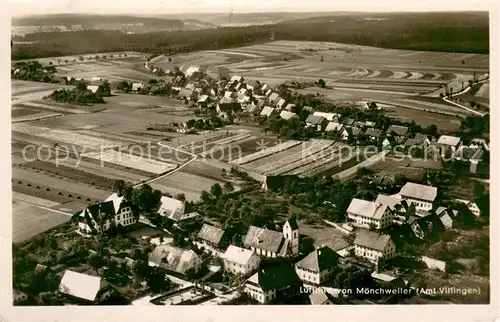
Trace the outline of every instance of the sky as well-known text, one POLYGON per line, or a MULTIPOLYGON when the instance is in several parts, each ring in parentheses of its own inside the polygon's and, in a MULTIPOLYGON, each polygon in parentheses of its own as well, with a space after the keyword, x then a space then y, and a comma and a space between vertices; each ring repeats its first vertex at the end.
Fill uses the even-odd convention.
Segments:
POLYGON ((275 12, 279 11, 300 12, 331 11, 359 11, 382 12, 407 11, 442 11, 465 10, 481 10, 481 6, 496 2, 496 0, 442 0, 438 1, 422 0, 372 0, 368 1, 362 0, 112 0, 106 1, 96 0, 4 0, 2 1, 10 7, 13 16, 18 16, 57 13, 69 13, 134 14, 143 14, 206 13, 228 12, 231 5, 235 13, 256 12, 275 12))

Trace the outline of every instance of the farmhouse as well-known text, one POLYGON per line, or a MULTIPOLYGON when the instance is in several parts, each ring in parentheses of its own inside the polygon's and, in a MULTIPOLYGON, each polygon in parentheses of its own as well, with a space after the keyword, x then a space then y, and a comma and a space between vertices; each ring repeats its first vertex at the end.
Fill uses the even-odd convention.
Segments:
POLYGON ((389 235, 383 234, 378 234, 378 233, 366 230, 360 230, 358 233, 354 242, 355 248, 355 252, 356 256, 362 257, 372 262, 378 263, 379 261, 388 259, 394 257, 396 253, 396 247, 393 241, 389 235))
POLYGON ((230 244, 223 256, 224 268, 226 271, 236 275, 247 275, 258 269, 261 260, 259 256, 252 251, 247 249, 241 248, 230 244))
POLYGON ((178 96, 179 98, 186 99, 190 99, 195 90, 187 88, 183 88, 179 91, 178 96))
POLYGON ((230 82, 231 83, 240 83, 244 81, 244 78, 241 76, 235 75, 231 77, 230 82))
POLYGON ((198 100, 197 103, 198 107, 203 107, 207 106, 207 105, 209 101, 209 96, 207 95, 201 95, 198 100))
POLYGON ((225 249, 229 243, 225 236, 225 232, 221 229, 207 224, 203 224, 202 228, 200 230, 197 235, 197 242, 198 246, 208 248, 212 248, 216 250, 225 249))
POLYGON ((315 110, 313 107, 309 106, 304 106, 302 109, 302 111, 306 111, 310 113, 311 114, 312 114, 316 111, 315 110))
POLYGON ((295 268, 298 276, 305 283, 315 285, 319 285, 331 279, 334 268, 339 264, 339 255, 334 250, 326 246, 317 249, 295 264, 295 268))
POLYGON ((452 210, 448 208, 444 207, 438 207, 435 211, 435 213, 442 223, 445 228, 450 229, 455 227, 456 218, 458 217, 458 211, 456 210, 452 210))
POLYGON ((344 131, 344 127, 342 124, 335 122, 329 122, 326 128, 325 127, 325 132, 331 132, 342 133, 343 129, 344 131))
POLYGON ((263 304, 268 303, 278 298, 287 298, 295 296, 299 294, 302 284, 293 267, 284 263, 280 263, 261 268, 245 282, 243 292, 252 298, 263 304))
POLYGON ((88 87, 87 85, 87 90, 88 90, 95 94, 96 93, 98 92, 99 88, 99 86, 97 85, 89 85, 88 87))
POLYGON ((201 68, 198 66, 191 66, 186 70, 185 75, 186 77, 190 77, 194 74, 198 72, 201 72, 201 68))
POLYGON ((295 108, 295 104, 290 103, 285 106, 285 110, 290 111, 291 111, 295 108))
POLYGON ((330 293, 326 292, 312 292, 309 296, 310 304, 313 305, 333 305, 334 303, 332 299, 332 295, 330 293))
POLYGON ((355 120, 351 118, 346 118, 342 119, 341 123, 347 126, 352 126, 354 124, 355 120))
POLYGON ((283 228, 283 232, 279 232, 258 227, 250 226, 244 240, 244 246, 250 249, 260 255, 266 257, 271 257, 286 256, 298 253, 299 237, 299 228, 295 220, 291 220, 286 222, 283 228))
POLYGON ((284 119, 285 120, 289 120, 293 118, 295 118, 298 116, 295 113, 284 110, 280 112, 280 118, 284 119))
POLYGON ((268 117, 271 116, 275 109, 269 106, 265 106, 262 110, 260 114, 262 116, 268 117))
POLYGON ((409 130, 408 128, 404 126, 394 125, 390 125, 386 132, 387 135, 393 137, 396 141, 397 143, 401 143, 405 141, 405 140, 409 134, 409 130))
POLYGON ((415 204, 417 210, 422 211, 428 211, 432 210, 435 201, 437 196, 437 188, 435 187, 408 182, 401 189, 400 194, 402 198, 407 200, 411 203, 415 204))
POLYGON ((133 92, 137 92, 142 89, 144 85, 142 84, 144 83, 132 83, 132 90, 133 92))
POLYGON ((317 131, 321 131, 321 130, 324 124, 326 127, 326 122, 327 122, 326 118, 322 116, 313 115, 309 115, 306 120, 306 126, 309 127, 315 127, 317 131))
POLYGON ((193 90, 194 92, 195 88, 195 84, 191 83, 190 83, 186 85, 185 88, 191 90, 193 90))
POLYGON ((100 233, 108 230, 113 226, 117 227, 130 225, 136 222, 130 205, 123 196, 118 196, 115 192, 102 203, 90 205, 81 212, 76 214, 78 221, 78 228, 81 233, 90 234, 100 233))
POLYGON ((185 275, 191 273, 197 273, 202 267, 202 262, 198 255, 192 250, 187 250, 168 245, 158 245, 148 256, 148 262, 149 266, 159 267, 167 271, 185 275))
POLYGON ((439 237, 440 234, 444 231, 445 227, 442 222, 436 214, 432 214, 424 217, 411 217, 409 223, 412 230, 415 236, 420 239, 435 238, 439 237))
POLYGON ((369 141, 373 142, 377 142, 380 137, 381 137, 382 133, 380 130, 372 128, 367 128, 364 134, 364 135, 369 141))
POLYGON ((392 212, 394 216, 393 222, 401 225, 406 222, 408 217, 414 214, 416 209, 414 204, 409 203, 407 200, 402 199, 395 196, 391 196, 382 194, 379 194, 374 202, 384 205, 388 206, 392 212))
POLYGON ((477 204, 473 201, 460 199, 455 199, 456 202, 460 203, 465 204, 470 211, 477 217, 478 217, 481 215, 481 211, 477 204))
POLYGON ((386 227, 391 225, 394 219, 394 216, 389 206, 380 203, 368 201, 356 198, 353 198, 347 210, 348 218, 353 221, 356 226, 368 228, 371 226, 375 227, 377 229, 382 229, 386 227))
POLYGON ((216 108, 217 114, 218 112, 218 117, 223 118, 225 118, 229 116, 229 115, 233 115, 237 113, 242 111, 242 107, 240 103, 219 103, 216 108))
POLYGON ((277 109, 281 109, 285 106, 286 102, 284 99, 280 99, 277 104, 277 106, 276 104, 277 109))
POLYGON ((184 202, 176 199, 165 196, 162 196, 160 200, 160 206, 158 212, 159 215, 173 219, 174 218, 178 219, 176 220, 181 220, 185 210, 185 206, 184 202))
POLYGON ((329 121, 338 122, 340 117, 339 114, 334 113, 320 112, 314 112, 313 115, 316 116, 324 117, 325 119, 329 121))
POLYGON ((61 280, 59 287, 59 292, 75 302, 82 304, 94 304, 99 302, 101 295, 111 288, 101 277, 93 276, 69 270, 66 270, 61 280))
POLYGON ((440 146, 444 146, 453 148, 454 150, 452 151, 456 151, 462 144, 462 142, 460 138, 458 137, 446 135, 441 135, 443 136, 440 136, 437 142, 438 147, 440 146))
POLYGON ((273 104, 273 105, 278 103, 280 99, 279 94, 277 93, 274 93, 270 94, 270 95, 268 99, 271 104, 273 104))

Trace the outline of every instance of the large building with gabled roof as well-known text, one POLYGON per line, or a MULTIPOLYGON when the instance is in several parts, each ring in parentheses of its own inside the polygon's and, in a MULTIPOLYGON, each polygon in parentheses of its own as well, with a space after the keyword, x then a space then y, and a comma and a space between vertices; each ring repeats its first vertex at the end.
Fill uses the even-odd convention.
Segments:
POLYGON ((389 235, 384 234, 380 234, 376 232, 365 230, 359 230, 354 242, 355 250, 355 255, 366 259, 372 262, 376 262, 394 257, 396 252, 396 248, 395 244, 389 235))
POLYGON ((88 234, 94 234, 106 231, 113 225, 117 227, 122 226, 127 226, 135 223, 136 221, 130 203, 122 196, 120 196, 116 193, 112 193, 104 202, 90 205, 88 206, 81 212, 76 214, 78 222, 79 230, 81 233, 88 234))
POLYGON ((284 257, 298 254, 299 242, 299 228, 295 220, 296 219, 290 219, 283 225, 283 232, 280 232, 254 226, 250 226, 244 240, 244 246, 250 249, 260 256, 276 258, 274 257, 284 257))
POLYGON ((330 279, 334 268, 339 264, 339 255, 334 250, 326 246, 317 249, 295 264, 296 272, 300 279, 306 283, 314 285, 320 285, 324 282, 330 279))

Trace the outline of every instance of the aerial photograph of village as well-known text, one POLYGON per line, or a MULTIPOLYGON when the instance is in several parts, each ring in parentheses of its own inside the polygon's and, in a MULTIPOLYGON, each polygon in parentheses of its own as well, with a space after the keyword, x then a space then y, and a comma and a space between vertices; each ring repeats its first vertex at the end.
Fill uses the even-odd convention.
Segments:
POLYGON ((326 9, 320 12, 242 12, 229 6, 218 13, 170 14, 167 9, 145 14, 59 13, 41 14, 28 10, 11 21, 12 290, 14 306, 127 305, 145 307, 177 305, 287 305, 490 304, 490 117, 489 13, 481 11, 383 12, 342 12, 326 9))

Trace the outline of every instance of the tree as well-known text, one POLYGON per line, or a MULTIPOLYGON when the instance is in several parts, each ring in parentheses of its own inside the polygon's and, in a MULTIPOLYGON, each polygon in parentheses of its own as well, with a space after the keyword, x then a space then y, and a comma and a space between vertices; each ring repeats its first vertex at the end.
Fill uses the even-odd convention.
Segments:
POLYGON ((226 182, 224 185, 224 193, 228 194, 234 191, 234 187, 232 183, 230 182, 226 182))
POLYGON ((141 281, 148 277, 150 272, 150 268, 146 260, 140 259, 135 261, 133 268, 134 273, 141 281))
POLYGON ((327 87, 326 86, 326 82, 322 79, 319 79, 318 82, 318 87, 323 88, 327 87))
POLYGON ((201 193, 200 197, 203 202, 205 203, 209 203, 211 199, 210 193, 205 190, 204 189, 201 193))
POLYGON ((223 190, 220 184, 218 183, 217 183, 212 186, 210 191, 213 196, 217 198, 218 198, 222 195, 223 191, 223 190))
POLYGON ((165 273, 163 272, 161 268, 153 267, 151 271, 147 277, 146 278, 147 284, 151 291, 155 293, 159 293, 165 291, 169 289, 171 285, 171 281, 167 278, 165 273))
POLYGON ((120 179, 121 180, 116 180, 114 184, 114 190, 119 196, 123 196, 125 187, 126 185, 125 181, 120 179))
POLYGON ((153 190, 151 186, 146 184, 142 184, 139 188, 133 190, 132 197, 132 202, 136 207, 139 212, 144 214, 149 217, 153 216, 157 213, 159 208, 161 204, 161 199, 162 195, 160 190, 153 190))
POLYGON ((102 257, 101 256, 97 254, 94 254, 90 256, 88 260, 88 264, 94 269, 97 274, 98 274, 99 267, 100 269, 104 265, 104 261, 102 257))
POLYGON ((170 63, 172 62, 172 58, 170 56, 168 59, 169 64, 170 63))

